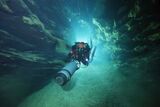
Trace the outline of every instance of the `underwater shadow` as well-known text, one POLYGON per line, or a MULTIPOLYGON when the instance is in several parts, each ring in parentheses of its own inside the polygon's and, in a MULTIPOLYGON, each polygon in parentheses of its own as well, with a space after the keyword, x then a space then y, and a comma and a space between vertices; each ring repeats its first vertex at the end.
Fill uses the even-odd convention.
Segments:
POLYGON ((73 79, 72 79, 67 83, 63 86, 62 87, 63 90, 66 91, 71 91, 76 85, 76 83, 77 79, 75 78, 73 79))

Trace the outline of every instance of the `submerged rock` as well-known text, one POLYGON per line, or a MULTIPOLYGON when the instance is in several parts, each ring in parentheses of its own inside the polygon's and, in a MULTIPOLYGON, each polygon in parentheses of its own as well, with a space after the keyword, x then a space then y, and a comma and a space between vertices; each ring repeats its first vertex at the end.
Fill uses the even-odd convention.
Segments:
POLYGON ((12 13, 13 13, 13 12, 10 7, 9 7, 7 3, 10 1, 7 0, 1 0, 0 3, 0 9, 1 9, 7 12, 12 13))

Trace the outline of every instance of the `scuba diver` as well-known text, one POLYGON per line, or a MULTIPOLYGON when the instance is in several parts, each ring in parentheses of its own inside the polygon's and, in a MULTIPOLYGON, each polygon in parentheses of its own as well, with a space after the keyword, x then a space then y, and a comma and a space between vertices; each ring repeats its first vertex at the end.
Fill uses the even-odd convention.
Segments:
POLYGON ((71 78, 74 73, 80 68, 81 63, 85 65, 86 66, 88 66, 93 60, 94 55, 96 50, 96 47, 92 47, 92 42, 91 42, 89 47, 88 43, 82 42, 75 42, 75 43, 72 47, 70 51, 66 60, 66 62, 69 62, 58 72, 57 73, 55 79, 58 84, 62 86, 66 84, 71 78))
POLYGON ((80 42, 75 42, 75 43, 72 47, 71 51, 69 52, 68 56, 70 60, 77 60, 79 63, 80 65, 81 61, 84 65, 88 66, 89 62, 90 58, 89 60, 91 48, 89 47, 88 43, 80 42))

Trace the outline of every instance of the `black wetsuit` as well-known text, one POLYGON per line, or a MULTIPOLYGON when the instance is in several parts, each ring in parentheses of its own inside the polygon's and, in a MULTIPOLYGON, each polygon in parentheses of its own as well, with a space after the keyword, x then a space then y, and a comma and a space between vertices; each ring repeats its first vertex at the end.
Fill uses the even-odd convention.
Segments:
POLYGON ((69 54, 70 59, 76 60, 83 63, 84 65, 88 65, 89 58, 90 52, 90 48, 88 44, 83 42, 76 42, 75 45, 72 46, 72 49, 70 53, 69 54))

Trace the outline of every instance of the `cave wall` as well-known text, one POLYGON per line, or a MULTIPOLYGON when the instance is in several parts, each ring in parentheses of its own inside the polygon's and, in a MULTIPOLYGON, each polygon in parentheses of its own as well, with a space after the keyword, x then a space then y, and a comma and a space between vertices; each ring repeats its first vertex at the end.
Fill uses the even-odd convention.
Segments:
POLYGON ((65 63, 64 61, 68 47, 66 43, 64 42, 63 37, 60 30, 67 26, 67 23, 60 12, 49 4, 53 2, 49 0, 47 1, 40 0, 42 1, 36 0, 35 1, 29 0, 1 0, 0 3, 0 86, 1 84, 0 93, 0 100, 1 107, 14 107, 27 96, 46 85, 54 76, 57 71, 63 67, 65 63))
MULTIPOLYGON (((139 0, 128 0, 130 1, 120 0, 119 2, 115 1, 117 0, 109 1, 102 0, 101 7, 105 7, 100 15, 95 17, 100 23, 102 27, 106 31, 111 32, 110 35, 111 40, 112 38, 116 40, 114 44, 120 48, 121 49, 117 49, 117 54, 121 59, 122 60, 126 60, 134 57, 138 57, 142 56, 143 57, 148 54, 155 52, 155 54, 158 54, 159 50, 159 29, 160 25, 159 21, 160 17, 159 10, 159 1, 155 0, 149 0, 145 1, 139 0), (114 30, 117 34, 115 39, 114 30), (109 27, 107 26, 111 27, 108 29, 104 27, 109 27), (107 24, 106 22, 107 19, 107 24)), ((104 34, 100 36, 102 36, 106 39, 108 37, 104 34)), ((103 30, 102 33, 104 33, 103 30)))
MULTIPOLYGON (((47 5, 47 8, 46 6, 49 2, 42 3, 45 1, 18 0, 2 0, 0 3, 0 36, 1 40, 0 45, 1 50, 0 55, 1 59, 1 69, 8 69, 11 67, 16 67, 22 64, 23 66, 28 64, 33 65, 31 63, 35 64, 38 63, 43 65, 44 64, 54 64, 55 57, 58 60, 63 59, 64 57, 66 45, 63 40, 61 33, 57 30, 61 27, 61 28, 65 27, 64 25, 68 26, 63 18, 62 20, 62 16, 55 14, 58 12, 55 10, 51 11, 47 11, 49 10, 47 5), (54 19, 56 19, 56 24, 54 20, 54 19), (44 5, 43 7, 40 5, 44 5), (59 26, 55 25, 59 24, 59 26), (61 24, 60 23, 63 23, 63 25, 61 24)), ((5 73, 7 72, 3 70, 1 73, 5 73)))

